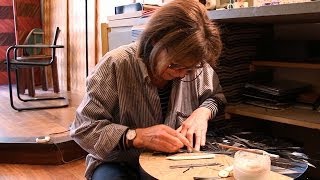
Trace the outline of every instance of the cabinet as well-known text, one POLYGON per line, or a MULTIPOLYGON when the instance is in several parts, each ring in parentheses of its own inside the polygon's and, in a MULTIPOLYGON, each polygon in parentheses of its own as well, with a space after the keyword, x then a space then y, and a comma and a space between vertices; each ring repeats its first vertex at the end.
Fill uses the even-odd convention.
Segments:
MULTIPOLYGON (((273 26, 290 24, 312 24, 320 22, 320 2, 308 2, 306 3, 290 4, 274 6, 255 7, 242 9, 236 9, 217 11, 209 11, 209 17, 221 23, 226 24, 242 25, 247 23, 256 25, 257 26, 273 26)), ((234 115, 237 115, 272 121, 282 123, 319 130, 320 128, 320 112, 292 107, 284 110, 275 110, 258 107, 241 103, 230 103, 226 108, 226 117, 230 117, 234 115)), ((318 59, 316 63, 289 61, 276 61, 273 59, 261 61, 255 61, 257 60, 247 58, 251 67, 267 67, 277 69, 277 73, 281 76, 293 76, 291 75, 285 75, 289 71, 297 71, 296 78, 302 78, 301 75, 311 73, 312 85, 316 86, 316 91, 320 94, 320 59, 318 59)), ((235 59, 241 61, 246 58, 235 59)), ((314 37, 308 35, 309 39, 314 37)), ((230 45, 230 49, 233 49, 232 45, 230 45)), ((295 37, 299 38, 300 34, 295 37)), ((239 52, 239 57, 242 55, 239 52)), ((296 77, 289 77, 293 79, 296 77)))

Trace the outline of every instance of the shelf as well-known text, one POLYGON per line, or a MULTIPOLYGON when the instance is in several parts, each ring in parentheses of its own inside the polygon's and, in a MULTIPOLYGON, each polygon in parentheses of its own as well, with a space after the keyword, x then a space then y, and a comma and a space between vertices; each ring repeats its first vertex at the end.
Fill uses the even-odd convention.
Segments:
POLYGON ((313 69, 320 69, 320 64, 318 63, 300 63, 288 62, 270 61, 252 61, 252 65, 257 66, 261 66, 278 67, 295 68, 313 69))
POLYGON ((320 22, 320 1, 313 1, 315 2, 295 3, 291 4, 273 5, 257 7, 242 8, 236 9, 214 10, 208 12, 209 18, 215 20, 219 22, 242 23, 268 23, 272 24, 281 23, 313 23, 320 22))
POLYGON ((231 105, 227 106, 226 111, 226 113, 231 114, 251 117, 277 122, 294 125, 313 129, 320 129, 320 112, 302 109, 292 108, 294 107, 283 110, 275 110, 263 108, 251 105, 244 104, 241 104, 237 105, 231 105))
MULTIPOLYGON (((209 19, 214 20, 221 23, 259 23, 266 24, 289 23, 320 23, 320 1, 314 1, 312 2, 298 3, 277 5, 273 5, 257 7, 253 7, 233 9, 217 10, 212 10, 208 11, 208 15, 209 19)), ((108 27, 115 28, 113 27, 132 26, 145 24, 149 21, 150 17, 141 18, 137 17, 133 18, 123 19, 116 20, 110 23, 108 27)))

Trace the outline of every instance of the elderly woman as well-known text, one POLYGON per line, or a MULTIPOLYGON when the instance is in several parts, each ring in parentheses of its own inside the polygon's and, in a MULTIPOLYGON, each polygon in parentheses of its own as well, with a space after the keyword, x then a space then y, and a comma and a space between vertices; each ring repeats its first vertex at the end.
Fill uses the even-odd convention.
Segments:
POLYGON ((193 148, 199 150, 201 145, 205 145, 208 121, 214 118, 224 105, 225 99, 217 75, 213 69, 220 54, 222 47, 218 28, 208 19, 205 7, 196 0, 174 0, 161 8, 152 16, 138 42, 123 46, 111 51, 106 54, 88 78, 86 93, 82 102, 76 112, 76 117, 71 129, 71 135, 78 144, 89 153, 86 160, 87 167, 85 176, 90 179, 140 179, 138 159, 141 152, 145 149, 164 152, 175 152, 186 146, 189 151, 193 148))

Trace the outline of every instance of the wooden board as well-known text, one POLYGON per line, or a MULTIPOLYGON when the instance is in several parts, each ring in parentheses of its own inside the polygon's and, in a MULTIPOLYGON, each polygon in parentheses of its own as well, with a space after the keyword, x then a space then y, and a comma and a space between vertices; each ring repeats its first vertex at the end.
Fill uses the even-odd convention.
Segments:
MULTIPOLYGON (((69 131, 69 125, 73 122, 75 114, 75 110, 79 105, 82 99, 83 94, 72 92, 64 92, 60 94, 69 97, 69 106, 65 108, 48 109, 33 111, 23 111, 19 112, 11 108, 10 105, 8 93, 8 86, 0 86, 0 138, 0 162, 2 164, 0 168, 2 170, 3 163, 43 164, 48 164, 55 165, 60 164, 80 158, 87 154, 83 149, 70 138, 69 131), (35 143, 36 137, 49 135, 51 139, 50 143, 46 144, 35 143)), ((13 176, 8 177, 8 179, 36 179, 49 179, 47 178, 24 178, 30 176, 20 176, 15 177, 18 173, 13 173, 13 176)), ((37 89, 37 96, 43 97, 52 92, 52 88, 48 91, 44 91, 37 89)), ((41 105, 48 102, 31 102, 37 105, 41 105)), ((15 98, 15 103, 20 106, 22 106, 21 102, 15 98)), ((23 98, 31 98, 26 95, 22 95, 23 98)), ((0 179, 4 174, 0 172, 0 179)), ((68 179, 79 179, 77 178, 65 178, 68 179)), ((8 168, 12 167, 8 164, 8 168)), ((49 102, 52 103, 59 103, 57 102, 49 102)), ((18 165, 13 167, 18 167, 18 165)))
MULTIPOLYGON (((216 155, 214 159, 184 160, 175 161, 166 159, 166 155, 152 155, 152 153, 142 153, 139 159, 140 165, 144 171, 155 178, 162 180, 163 179, 168 180, 172 179, 176 180, 177 178, 187 180, 192 180, 196 177, 204 177, 219 178, 218 173, 221 170, 233 164, 233 158, 225 155, 216 155), (209 163, 219 163, 223 165, 221 166, 193 167, 187 170, 189 168, 179 168, 171 169, 170 166, 180 165, 197 164, 206 164, 209 163)), ((271 171, 270 176, 270 180, 288 180, 293 178, 291 178, 271 171)), ((233 180, 233 177, 223 178, 224 179, 233 180)))
POLYGON ((272 61, 252 61, 252 65, 257 66, 261 66, 276 67, 293 68, 297 68, 302 69, 300 68, 307 69, 320 69, 320 64, 318 63, 300 63, 290 62, 272 61))
POLYGON ((226 107, 226 113, 239 115, 257 118, 267 120, 283 123, 299 126, 304 127, 315 129, 320 129, 320 113, 316 111, 307 110, 303 109, 300 109, 292 107, 282 110, 276 110, 268 109, 251 105, 243 104, 239 104, 237 105, 230 105, 226 107))

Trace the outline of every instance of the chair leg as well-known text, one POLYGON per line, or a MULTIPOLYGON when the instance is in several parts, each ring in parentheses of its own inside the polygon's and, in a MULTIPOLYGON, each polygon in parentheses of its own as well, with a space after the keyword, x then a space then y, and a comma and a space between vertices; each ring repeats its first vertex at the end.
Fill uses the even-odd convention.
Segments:
MULTIPOLYGON (((38 98, 22 99, 19 93, 18 92, 19 85, 17 82, 17 93, 18 99, 24 102, 33 101, 37 101, 54 100, 65 100, 66 103, 61 105, 44 106, 28 107, 21 108, 15 107, 13 100, 12 91, 11 75, 8 74, 9 80, 9 87, 10 99, 10 103, 12 108, 19 111, 26 110, 32 110, 49 109, 58 108, 67 107, 69 104, 68 99, 65 99, 67 98, 61 96, 57 97, 39 98, 38 98)), ((16 69, 16 74, 17 78, 19 77, 18 72, 16 69)))
MULTIPOLYGON (((24 101, 20 96, 20 92, 19 89, 21 89, 20 85, 22 84, 18 83, 18 80, 16 84, 17 92, 17 96, 19 100, 24 101)), ((15 71, 16 75, 16 79, 21 79, 23 78, 19 76, 20 73, 22 69, 16 69, 15 71)), ((10 81, 9 84, 10 86, 10 81)), ((22 85, 24 85, 23 83, 22 85)))
POLYGON ((25 75, 26 73, 24 68, 16 70, 19 71, 15 74, 19 73, 17 74, 21 75, 19 79, 18 76, 17 75, 16 78, 16 84, 19 84, 18 93, 21 94, 25 94, 25 90, 27 87, 27 85, 25 75))
POLYGON ((35 95, 35 89, 34 76, 34 72, 33 68, 20 68, 22 69, 18 69, 18 76, 16 76, 16 83, 20 85, 18 87, 19 93, 20 94, 25 94, 25 90, 28 89, 28 95, 32 97, 36 96, 35 95))
POLYGON ((48 89, 47 75, 46 71, 46 67, 40 67, 40 73, 42 88, 42 90, 47 91, 48 89))
MULTIPOLYGON (((12 108, 19 111, 24 110, 44 109, 57 108, 67 107, 68 105, 68 101, 66 104, 55 106, 38 107, 24 108, 19 108, 15 107, 13 103, 12 92, 11 76, 8 75, 9 79, 9 83, 10 99, 11 104, 12 108)), ((27 99, 22 99, 19 93, 19 83, 16 84, 17 88, 17 95, 18 99, 24 102, 32 101, 36 101, 55 100, 64 100, 69 101, 64 97, 60 96, 56 97, 40 98, 35 97, 27 99)), ((16 71, 16 78, 19 78, 19 74, 17 68, 16 71)))
POLYGON ((28 90, 28 95, 32 97, 36 96, 35 95, 35 87, 34 72, 34 68, 27 68, 26 71, 27 72, 26 75, 27 78, 26 79, 28 90))
MULTIPOLYGON (((67 98, 61 96, 53 97, 49 97, 39 98, 35 97, 26 99, 23 99, 18 92, 19 86, 18 82, 17 85, 17 95, 18 99, 24 102, 33 101, 49 100, 62 100, 67 98)), ((19 78, 19 74, 17 69, 16 72, 16 78, 19 78)), ((43 109, 47 109, 45 108, 40 108, 43 109)), ((62 106, 65 107, 67 106, 62 106)), ((54 106, 53 108, 55 108, 54 106)), ((36 109, 38 109, 37 107, 36 109)))
POLYGON ((54 57, 54 60, 51 67, 52 72, 53 88, 55 93, 56 93, 60 92, 59 87, 58 71, 57 66, 57 59, 58 58, 54 57))
MULTIPOLYGON (((17 91, 17 95, 18 99, 24 102, 27 102, 28 100, 29 99, 25 99, 21 98, 20 94, 18 90, 20 89, 20 84, 18 83, 16 83, 17 91)), ((16 71, 16 78, 22 79, 22 77, 20 77, 19 69, 16 69, 15 73, 16 71)), ((23 79, 28 79, 29 77, 28 76, 31 74, 29 73, 25 74, 27 75, 27 78, 25 78, 23 79)), ((30 91, 29 88, 28 91, 30 91)), ((29 96, 31 95, 29 94, 28 94, 29 96)), ((30 84, 29 82, 28 85, 30 84)), ((25 85, 24 83, 23 85, 25 85)))

